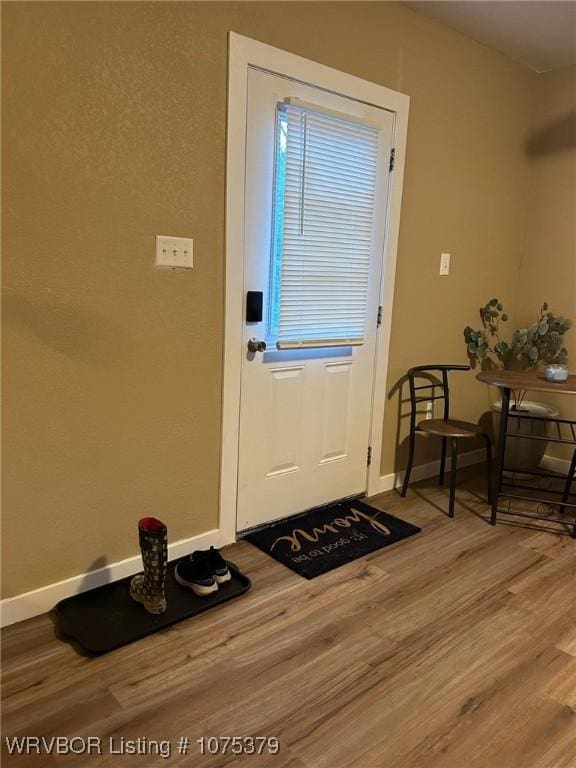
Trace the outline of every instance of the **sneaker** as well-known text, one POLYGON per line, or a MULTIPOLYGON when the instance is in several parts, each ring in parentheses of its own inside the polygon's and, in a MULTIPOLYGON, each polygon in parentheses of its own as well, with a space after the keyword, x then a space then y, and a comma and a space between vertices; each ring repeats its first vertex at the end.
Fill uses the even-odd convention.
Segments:
POLYGON ((195 595, 203 597, 208 596, 218 590, 218 584, 215 577, 211 572, 206 562, 202 560, 194 560, 190 557, 180 561, 177 564, 174 573, 175 580, 182 586, 191 589, 195 595))
POLYGON ((214 577, 217 584, 220 585, 231 580, 231 575, 227 563, 218 550, 211 546, 209 550, 195 551, 190 558, 193 562, 205 563, 209 571, 214 577))

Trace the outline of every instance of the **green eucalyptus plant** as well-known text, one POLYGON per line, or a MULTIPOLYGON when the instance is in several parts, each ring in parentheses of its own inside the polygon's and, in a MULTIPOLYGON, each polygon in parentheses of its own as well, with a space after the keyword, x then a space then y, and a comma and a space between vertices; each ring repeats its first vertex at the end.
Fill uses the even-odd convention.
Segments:
POLYGON ((495 298, 489 301, 479 311, 483 328, 476 330, 468 326, 464 330, 464 336, 467 347, 468 356, 473 363, 489 361, 505 364, 510 354, 510 346, 500 338, 500 322, 508 322, 508 316, 503 310, 503 304, 495 298))
POLYGON ((497 298, 493 298, 479 311, 483 328, 476 330, 468 326, 463 330, 469 358, 474 362, 483 363, 489 359, 505 368, 509 367, 517 360, 522 368, 535 368, 542 364, 556 363, 565 364, 567 360, 567 350, 564 345, 564 335, 571 326, 571 321, 550 311, 546 301, 542 306, 534 324, 526 328, 513 331, 511 342, 507 342, 500 337, 501 323, 508 322, 508 316, 504 311, 503 305, 497 298))
MULTIPOLYGON (((494 366, 506 368, 520 365, 523 369, 536 368, 541 364, 565 364, 567 360, 567 350, 564 345, 564 335, 572 325, 570 320, 549 310, 548 303, 544 302, 535 321, 531 326, 513 331, 510 343, 500 337, 501 324, 508 321, 508 316, 498 298, 493 298, 480 309, 481 329, 474 329, 468 326, 463 330, 468 356, 473 365, 478 362, 482 367, 494 366)), ((523 396, 516 397, 516 407, 520 406, 523 396)))
POLYGON ((564 335, 571 326, 571 321, 548 310, 548 304, 544 303, 541 308, 536 322, 528 328, 523 328, 514 331, 512 338, 512 355, 520 362, 524 368, 535 368, 542 363, 548 364, 552 363, 561 364, 567 364, 568 353, 564 345, 564 335))

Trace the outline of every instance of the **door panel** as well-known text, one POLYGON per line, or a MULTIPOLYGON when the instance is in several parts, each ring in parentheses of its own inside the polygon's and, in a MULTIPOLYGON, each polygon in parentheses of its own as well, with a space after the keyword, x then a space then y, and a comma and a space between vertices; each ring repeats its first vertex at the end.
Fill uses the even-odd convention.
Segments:
POLYGON ((347 458, 347 454, 349 422, 350 384, 352 363, 325 363, 323 402, 323 411, 321 463, 347 458))
POLYGON ((291 368, 273 368, 269 370, 269 385, 268 408, 266 419, 268 426, 268 438, 267 443, 271 464, 266 477, 300 470, 299 463, 301 424, 301 415, 303 380, 303 367, 293 367, 291 368))
POLYGON ((244 296, 249 291, 263 291, 263 313, 261 322, 244 324, 242 362, 237 529, 241 530, 284 517, 339 498, 363 492, 366 488, 368 448, 382 263, 389 175, 388 164, 393 132, 393 113, 373 107, 275 75, 252 69, 249 73, 245 191, 244 296), (270 346, 264 353, 248 351, 248 340, 266 340, 270 296, 276 111, 277 103, 293 97, 378 126, 379 134, 376 196, 364 339, 362 345, 331 348, 278 350, 270 346))

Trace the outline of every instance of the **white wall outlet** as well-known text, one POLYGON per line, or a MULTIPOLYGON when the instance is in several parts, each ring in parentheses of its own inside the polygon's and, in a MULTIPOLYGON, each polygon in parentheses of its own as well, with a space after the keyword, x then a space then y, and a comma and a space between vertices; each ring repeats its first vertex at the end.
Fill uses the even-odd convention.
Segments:
POLYGON ((426 404, 426 411, 425 420, 429 420, 433 419, 434 415, 433 405, 433 401, 427 401, 426 404))
POLYGON ((193 240, 188 238, 184 238, 168 236, 156 236, 156 267, 163 267, 185 269, 191 269, 193 266, 193 240))
POLYGON ((449 275, 450 269, 450 263, 451 253, 441 253, 440 268, 439 274, 442 276, 446 276, 449 275))

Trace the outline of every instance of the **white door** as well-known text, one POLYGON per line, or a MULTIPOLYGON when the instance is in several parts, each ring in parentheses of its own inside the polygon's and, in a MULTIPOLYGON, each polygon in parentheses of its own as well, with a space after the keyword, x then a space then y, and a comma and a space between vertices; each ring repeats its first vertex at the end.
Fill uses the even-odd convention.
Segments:
POLYGON ((245 305, 242 359, 237 527, 241 531, 327 502, 366 491, 367 467, 390 162, 394 120, 394 113, 256 69, 250 69, 248 83, 245 198, 244 287, 245 305))

